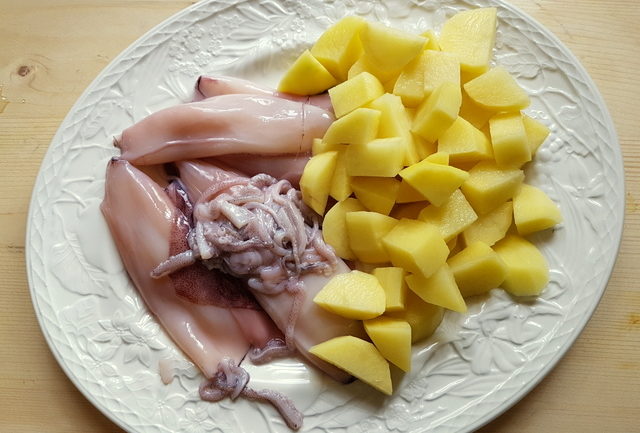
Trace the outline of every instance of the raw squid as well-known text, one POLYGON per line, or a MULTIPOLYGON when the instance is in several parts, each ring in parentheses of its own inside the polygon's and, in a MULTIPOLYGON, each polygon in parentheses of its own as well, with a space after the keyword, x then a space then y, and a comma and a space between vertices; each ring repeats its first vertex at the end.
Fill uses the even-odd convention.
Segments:
POLYGON ((327 96, 303 97, 278 93, 242 80, 201 78, 197 87, 206 99, 162 110, 127 128, 115 142, 123 154, 109 162, 103 211, 126 268, 148 307, 173 339, 208 378, 199 389, 203 400, 217 401, 229 396, 269 402, 278 410, 291 428, 298 429, 303 419, 290 400, 274 391, 248 388, 249 376, 239 363, 247 356, 256 364, 297 352, 333 378, 346 384, 352 378, 348 374, 308 353, 311 346, 341 335, 365 336, 361 323, 328 313, 312 300, 333 276, 350 270, 323 241, 318 217, 302 201, 300 192, 295 189, 310 154, 312 139, 321 137, 334 119, 327 96))
POLYGON ((241 395, 249 399, 268 402, 276 408, 291 428, 298 429, 302 423, 302 416, 288 398, 272 390, 254 390, 248 387, 249 375, 238 365, 249 349, 252 340, 265 343, 265 347, 259 348, 267 353, 271 352, 274 332, 280 335, 239 281, 217 271, 212 271, 191 260, 185 261, 180 269, 168 275, 151 275, 158 264, 184 253, 189 227, 186 217, 175 204, 167 193, 150 178, 124 160, 112 159, 107 170, 105 197, 101 207, 126 269, 148 307, 171 337, 196 364, 209 380, 201 386, 200 393, 203 399, 217 401, 229 396, 233 399, 241 395), (250 339, 243 333, 249 329, 250 339))
MULTIPOLYGON (((279 279, 286 284, 279 288, 262 287, 258 284, 250 285, 251 290, 265 310, 283 332, 291 335, 292 343, 298 352, 335 379, 342 382, 348 381, 350 376, 308 353, 309 347, 334 337, 347 334, 363 336, 364 332, 359 322, 342 318, 327 312, 316 305, 312 300, 331 277, 338 273, 348 272, 349 268, 329 250, 307 260, 312 266, 333 263, 324 269, 319 268, 306 272, 294 274, 295 280, 291 281, 278 274, 277 270, 267 267, 269 272, 261 281, 271 278, 279 279), (287 291, 285 285, 300 283, 302 293, 296 299, 296 286, 287 291), (297 320, 292 321, 291 312, 297 314, 297 320)), ((251 182, 249 178, 223 170, 212 164, 199 161, 184 161, 177 163, 178 170, 193 203, 196 203, 195 219, 206 220, 211 216, 207 214, 212 205, 211 201, 225 203, 234 202, 234 206, 261 207, 255 203, 263 200, 273 207, 274 215, 283 207, 273 203, 274 199, 260 197, 253 199, 248 191, 255 191, 254 187, 241 189, 251 182), (234 188, 238 191, 227 200, 224 196, 234 188), (202 185, 210 184, 208 191, 202 191, 202 185), (209 183, 210 179, 215 179, 218 183, 209 183)), ((280 181, 280 187, 287 192, 285 196, 287 200, 293 201, 298 208, 303 208, 303 213, 312 214, 302 203, 298 192, 287 186, 286 182, 280 181)), ((249 255, 246 249, 230 255, 231 260, 243 259, 249 255)), ((326 247, 321 237, 321 232, 316 228, 314 235, 321 251, 326 247)), ((225 269, 229 272, 247 278, 247 270, 225 269)), ((261 253, 261 259, 264 260, 264 251, 268 246, 253 248, 261 253)), ((264 179, 269 187, 277 184, 274 179, 264 179)), ((251 268, 246 263, 242 263, 242 268, 251 268)), ((264 184, 260 191, 266 196, 264 184)), ((269 226, 272 222, 261 222, 265 226, 269 226)), ((223 221, 227 219, 224 215, 219 215, 223 221)), ((229 223, 226 228, 233 229, 229 223)), ((219 252, 222 255, 229 252, 219 252)))
MULTIPOLYGON (((165 330, 207 377, 213 377, 218 369, 218 364, 226 356, 240 361, 248 351, 250 344, 237 325, 231 313, 226 306, 237 305, 249 305, 249 299, 220 297, 221 306, 210 303, 191 302, 188 296, 180 296, 176 289, 175 279, 186 292, 190 288, 180 280, 179 276, 152 279, 151 271, 181 248, 172 247, 172 243, 184 244, 184 237, 189 228, 185 218, 162 189, 148 177, 123 160, 112 160, 108 166, 104 201, 101 207, 126 269, 151 312, 156 316, 165 330)), ((234 284, 232 279, 224 279, 223 284, 234 284)), ((196 296, 197 287, 191 289, 192 298, 196 296)), ((203 298, 208 292, 201 290, 200 294, 203 298)))
POLYGON ((267 95, 229 94, 168 108, 155 113, 126 129, 115 143, 122 151, 121 157, 136 165, 160 164, 180 160, 235 154, 273 155, 310 153, 313 138, 322 136, 333 120, 333 115, 327 111, 314 106, 267 95))
POLYGON ((227 94, 247 94, 277 96, 281 98, 313 105, 332 112, 333 108, 328 93, 318 94, 320 95, 304 96, 291 94, 276 91, 272 89, 258 85, 250 81, 232 77, 222 76, 212 77, 202 76, 198 78, 196 85, 196 100, 227 94))

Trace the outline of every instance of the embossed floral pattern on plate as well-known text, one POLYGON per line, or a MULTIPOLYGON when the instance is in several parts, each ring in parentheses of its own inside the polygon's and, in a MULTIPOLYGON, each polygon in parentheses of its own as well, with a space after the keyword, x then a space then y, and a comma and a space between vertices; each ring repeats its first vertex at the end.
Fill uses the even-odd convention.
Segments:
POLYGON ((546 191, 561 206, 565 220, 553 233, 540 233, 535 239, 551 265, 551 282, 540 298, 517 300, 498 290, 471 302, 468 315, 449 313, 434 337, 414 349, 414 371, 397 380, 395 395, 387 399, 372 393, 361 382, 340 387, 293 359, 250 370, 256 386, 272 386, 290 395, 306 415, 303 431, 362 432, 468 431, 500 414, 536 384, 571 345, 592 313, 607 284, 620 241, 624 200, 621 155, 610 117, 592 81, 569 51, 539 24, 512 7, 498 0, 377 1, 371 0, 243 0, 201 1, 158 26, 115 59, 83 94, 60 127, 45 158, 32 197, 27 238, 28 273, 35 310, 54 354, 75 385, 100 409, 126 430, 138 432, 193 432, 288 431, 271 408, 244 402, 208 404, 198 400, 199 372, 171 342, 147 311, 125 274, 98 208, 103 194, 105 161, 117 153, 111 145, 113 135, 152 112, 192 98, 194 80, 201 73, 233 75, 272 85, 294 57, 332 23, 348 14, 357 14, 414 31, 436 28, 456 11, 479 6, 496 6, 500 9, 496 61, 510 70, 533 97, 528 113, 550 127, 552 134, 527 170, 529 181, 546 191), (170 385, 161 383, 158 364, 170 365, 170 385))

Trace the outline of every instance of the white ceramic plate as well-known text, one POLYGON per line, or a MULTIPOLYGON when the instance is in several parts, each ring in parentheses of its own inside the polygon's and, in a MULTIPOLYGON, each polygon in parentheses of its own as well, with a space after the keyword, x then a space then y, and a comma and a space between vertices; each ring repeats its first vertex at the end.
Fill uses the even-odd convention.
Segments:
POLYGON ((516 301, 499 290, 471 303, 468 315, 449 314, 435 336, 415 351, 414 371, 397 384, 394 396, 386 400, 359 383, 343 386, 329 382, 293 359, 251 370, 254 387, 274 387, 289 395, 306 415, 303 431, 361 432, 406 431, 458 432, 472 430, 502 413, 539 382, 571 345, 595 309, 612 271, 622 231, 624 193, 621 154, 609 114, 591 79, 568 49, 539 24, 507 4, 495 0, 371 1, 223 0, 197 3, 152 30, 115 59, 86 90, 60 127, 45 158, 32 197, 27 238, 28 273, 34 305, 44 333, 56 358, 77 387, 101 410, 129 432, 211 432, 288 431, 269 406, 243 402, 203 403, 198 397, 199 372, 179 352, 148 313, 125 274, 98 207, 102 198, 105 164, 115 152, 111 137, 150 113, 191 98, 195 78, 202 73, 234 75, 273 85, 289 63, 331 23, 348 14, 357 14, 416 32, 435 28, 456 11, 479 6, 499 6, 496 62, 508 68, 533 97, 528 113, 548 125, 552 133, 528 169, 528 181, 542 188, 559 203, 566 221, 553 232, 535 238, 551 265, 551 282, 540 298, 516 301), (157 364, 162 358, 174 361, 175 380, 167 387, 160 382, 157 364))

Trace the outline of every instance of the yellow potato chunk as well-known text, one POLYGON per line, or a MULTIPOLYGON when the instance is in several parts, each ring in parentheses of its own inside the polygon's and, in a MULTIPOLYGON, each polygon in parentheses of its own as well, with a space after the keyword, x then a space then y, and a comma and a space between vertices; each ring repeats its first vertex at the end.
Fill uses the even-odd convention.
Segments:
POLYGON ((548 127, 540 122, 526 115, 523 115, 523 121, 531 154, 533 156, 537 151, 540 146, 546 139, 550 133, 550 131, 548 127))
POLYGON ((372 177, 353 177, 351 180, 351 187, 356 197, 368 210, 388 215, 395 204, 396 198, 401 182, 394 178, 372 177))
POLYGON ((425 207, 430 204, 426 201, 398 204, 393 208, 390 214, 393 218, 400 219, 406 218, 407 219, 418 219, 419 214, 425 207))
POLYGON ((407 372, 411 370, 411 327, 407 321, 383 316, 376 318, 364 321, 364 327, 366 332, 380 353, 389 361, 404 371, 407 372))
POLYGON ((300 182, 300 188, 302 193, 303 201, 317 213, 322 216, 325 211, 332 179, 336 164, 338 153, 337 151, 330 151, 313 156, 305 166, 300 182))
POLYGON ((466 312, 467 309, 466 304, 458 288, 453 275, 448 265, 445 263, 432 275, 429 278, 419 274, 414 274, 408 275, 405 279, 410 290, 417 294, 423 301, 436 305, 438 305, 456 312, 466 312))
POLYGON ((482 242, 476 242, 471 244, 451 258, 447 262, 452 272, 458 287, 463 297, 467 297, 485 293, 492 289, 500 286, 504 280, 506 275, 506 266, 498 254, 487 245, 482 242))
POLYGON ((507 269, 505 280, 501 285, 506 291, 516 296, 526 296, 539 295, 547 284, 549 280, 549 272, 546 260, 539 250, 531 243, 524 239, 516 235, 508 235, 495 245, 493 249, 498 254, 505 264, 507 269))
POLYGON ((406 147, 405 150, 404 165, 410 165, 419 161, 420 159, 413 142, 413 137, 410 131, 411 125, 411 121, 400 97, 389 93, 384 94, 367 105, 370 108, 378 110, 382 113, 378 133, 379 138, 401 137, 406 147))
POLYGON ((292 65, 283 76, 278 86, 278 91, 283 92, 300 95, 312 95, 321 93, 336 85, 338 82, 324 66, 313 56, 309 50, 305 50, 292 65))
POLYGON ((461 234, 466 245, 470 245, 475 242, 482 242, 487 245, 491 246, 504 237, 512 223, 513 217, 513 201, 507 201, 486 214, 482 215, 469 227, 461 234))
POLYGON ((384 93, 384 89, 378 78, 367 72, 363 72, 329 89, 328 91, 336 117, 339 118, 360 107, 370 102, 384 93))
POLYGON ((335 77, 341 81, 346 80, 348 71, 352 64, 358 59, 362 52, 362 47, 359 38, 359 34, 362 29, 366 25, 366 21, 362 18, 357 16, 348 16, 343 18, 325 31, 318 39, 310 50, 311 54, 335 77))
POLYGON ((399 222, 391 217, 374 212, 361 211, 359 212, 350 212, 346 214, 346 222, 350 247, 358 260, 367 263, 388 263, 390 259, 382 240, 387 234, 399 222))
POLYGON ((400 96, 404 105, 408 107, 416 107, 423 100, 425 93, 425 52, 418 55, 403 68, 394 85, 393 94, 400 96))
POLYGON ((462 101, 459 113, 459 116, 465 119, 475 127, 480 130, 487 124, 489 120, 496 113, 482 107, 477 104, 469 97, 464 90, 462 93, 462 101))
POLYGON ((513 205, 514 221, 518 232, 521 236, 525 236, 535 232, 551 228, 562 221, 562 217, 559 209, 555 203, 541 190, 533 186, 529 185, 523 183, 518 191, 513 198, 513 205))
POLYGON ((401 267, 409 272, 421 274, 426 277, 430 276, 446 261, 449 251, 444 240, 435 226, 416 220, 402 219, 383 237, 382 241, 392 264, 397 267, 401 267))
POLYGON ((470 226, 478 219, 477 215, 461 191, 458 189, 452 193, 450 197, 444 204, 439 207, 432 205, 427 206, 420 212, 419 217, 420 220, 433 225, 437 227, 446 242, 450 241, 470 226))
POLYGON ((454 191, 462 185, 469 176, 467 172, 451 166, 431 162, 426 159, 418 163, 404 169, 399 174, 404 180, 435 206, 440 206, 446 202, 454 191))
POLYGON ((425 201, 426 199, 420 192, 415 189, 409 184, 406 181, 402 180, 400 184, 396 199, 396 203, 408 203, 425 201))
POLYGON ((422 51, 427 41, 424 37, 386 26, 380 23, 372 22, 368 22, 366 27, 362 31, 360 35, 364 51, 372 60, 375 64, 381 68, 400 70, 422 51))
POLYGON ((326 131, 322 140, 328 145, 339 144, 361 144, 369 142, 377 137, 379 124, 381 115, 380 111, 367 108, 358 108, 333 122, 326 131))
POLYGON ((490 131, 494 157, 496 162, 499 166, 520 167, 525 163, 531 160, 531 152, 522 116, 519 111, 515 113, 501 113, 494 116, 489 120, 490 131))
POLYGON ((389 364, 372 343, 353 336, 340 336, 311 347, 309 351, 311 354, 343 370, 371 386, 381 392, 388 395, 392 395, 392 384, 389 364))
POLYGON ((401 137, 397 137, 376 139, 364 144, 352 144, 347 147, 346 156, 347 173, 351 176, 366 176, 393 177, 397 175, 404 165, 403 164, 406 145, 401 137))
POLYGON ((495 111, 517 111, 526 108, 530 103, 529 97, 504 67, 497 66, 464 84, 464 89, 472 100, 478 105, 488 110, 495 111))
POLYGON ((434 142, 448 129, 458 116, 462 98, 460 86, 450 82, 445 82, 438 87, 418 108, 412 126, 412 131, 416 134, 428 141, 434 142))
POLYGON ((442 28, 439 41, 442 50, 453 53, 459 58, 462 70, 473 73, 479 73, 484 71, 488 68, 495 42, 497 19, 497 8, 477 8, 457 13, 445 22, 442 28))
POLYGON ((355 270, 349 272, 336 275, 318 292, 314 298, 315 303, 330 312, 347 318, 361 320, 370 319, 381 315, 385 309, 385 293, 377 278, 373 275, 355 270))
POLYGON ((351 260, 356 258, 349 244, 349 234, 347 229, 346 218, 347 213, 365 210, 364 206, 356 199, 352 198, 348 198, 337 203, 329 209, 323 219, 322 232, 325 242, 333 248, 338 256, 344 259, 351 260))
POLYGON ((405 310, 401 311, 388 313, 387 316, 407 321, 411 328, 412 344, 429 337, 433 334, 440 324, 443 318, 444 313, 444 309, 439 306, 425 302, 417 295, 411 289, 407 293, 405 310))
POLYGON ((457 57, 453 54, 441 51, 426 50, 423 55, 424 59, 423 74, 423 92, 424 96, 430 96, 439 86, 445 82, 450 82, 460 86, 460 63, 457 57))
POLYGON ((483 133, 462 117, 458 117, 453 123, 440 137, 438 141, 438 152, 443 152, 447 153, 451 164, 470 163, 492 158, 492 150, 491 143, 483 133))
POLYGON ((449 165, 450 159, 449 154, 445 152, 440 152, 440 151, 432 154, 426 157, 425 160, 432 163, 436 164, 445 165, 449 165))
POLYGON ((403 268, 395 267, 378 267, 373 270, 373 274, 379 281, 385 292, 385 299, 386 301, 385 312, 399 311, 405 308, 405 301, 407 288, 404 278, 406 273, 403 268))
POLYGON ((338 145, 338 154, 329 192, 330 196, 340 202, 350 196, 352 192, 351 183, 351 176, 348 175, 346 169, 346 149, 347 145, 338 145))
POLYGON ((482 161, 474 166, 469 172, 469 177, 464 183, 461 188, 465 196, 478 214, 485 214, 512 198, 520 186, 524 178, 524 174, 522 170, 516 168, 502 169, 496 166, 494 162, 490 161, 482 161))
POLYGON ((383 84, 385 91, 390 83, 394 83, 400 73, 400 69, 390 69, 382 68, 376 65, 369 55, 363 53, 352 66, 349 70, 347 75, 348 79, 352 78, 363 72, 368 72, 377 78, 383 84))
POLYGON ((431 50, 440 51, 441 49, 438 41, 438 37, 437 36, 433 30, 428 30, 420 34, 428 40, 424 47, 424 50, 431 50))
MULTIPOLYGON (((418 156, 418 162, 426 158, 437 151, 437 142, 430 142, 421 137, 417 135, 412 133, 413 139, 414 147, 418 156)), ((410 163, 405 165, 411 165, 410 163)))

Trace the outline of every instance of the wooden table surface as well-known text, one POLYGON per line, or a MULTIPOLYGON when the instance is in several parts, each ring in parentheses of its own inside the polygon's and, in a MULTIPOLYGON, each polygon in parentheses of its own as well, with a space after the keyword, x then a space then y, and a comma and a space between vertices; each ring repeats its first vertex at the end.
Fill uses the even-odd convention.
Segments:
MULTIPOLYGON (((177 0, 0 0, 0 88, 8 103, 0 116, 0 341, 0 432, 117 432, 122 431, 89 403, 64 374, 49 350, 38 325, 29 294, 24 260, 26 219, 31 191, 42 160, 53 136, 71 106, 94 78, 122 50, 156 24, 193 2, 177 0)), ((597 84, 613 117, 624 156, 626 185, 626 217, 623 241, 613 275, 597 311, 575 344, 542 383, 506 413, 483 428, 483 432, 640 432, 640 213, 640 86, 638 78, 640 67, 640 2, 633 0, 509 0, 545 25, 575 53, 597 84)))

